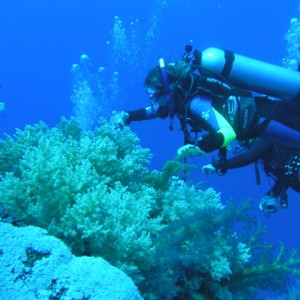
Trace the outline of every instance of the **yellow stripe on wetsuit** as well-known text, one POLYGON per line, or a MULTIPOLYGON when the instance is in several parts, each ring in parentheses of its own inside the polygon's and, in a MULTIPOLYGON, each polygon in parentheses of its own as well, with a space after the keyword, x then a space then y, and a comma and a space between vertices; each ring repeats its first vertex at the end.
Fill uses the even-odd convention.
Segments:
POLYGON ((222 134, 224 138, 224 141, 221 147, 225 147, 229 145, 234 139, 235 141, 236 135, 234 130, 232 127, 224 117, 217 111, 213 108, 214 113, 217 120, 218 125, 220 129, 216 132, 222 134))

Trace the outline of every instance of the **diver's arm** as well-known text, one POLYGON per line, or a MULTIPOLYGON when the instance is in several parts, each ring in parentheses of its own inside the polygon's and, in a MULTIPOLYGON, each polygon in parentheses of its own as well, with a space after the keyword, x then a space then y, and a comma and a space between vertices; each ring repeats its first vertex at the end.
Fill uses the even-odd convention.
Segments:
POLYGON ((157 117, 155 108, 151 106, 144 108, 133 111, 126 111, 126 112, 128 115, 126 122, 128 124, 133 121, 140 121, 153 119, 157 117))
POLYGON ((272 146, 273 143, 271 141, 264 139, 257 139, 254 143, 248 150, 234 156, 227 160, 227 169, 231 169, 243 167, 250 164, 255 162, 269 151, 272 146))
POLYGON ((271 156, 271 147, 274 145, 271 141, 263 139, 256 139, 254 143, 247 150, 228 159, 212 160, 214 161, 210 164, 202 166, 202 171, 205 175, 217 173, 219 175, 224 175, 229 169, 233 169, 243 167, 252 163, 264 157, 269 153, 271 156))
POLYGON ((210 152, 214 150, 228 146, 236 137, 234 130, 228 122, 218 111, 213 108, 212 103, 212 98, 208 93, 204 93, 200 96, 193 98, 190 104, 190 110, 191 114, 195 117, 195 120, 200 122, 205 125, 206 129, 208 130, 209 134, 203 137, 197 144, 200 148, 206 152, 210 152))
POLYGON ((141 108, 143 109, 139 109, 134 111, 125 111, 128 115, 128 117, 126 121, 126 122, 130 123, 132 121, 141 121, 145 119, 146 115, 146 110, 145 108, 141 108))

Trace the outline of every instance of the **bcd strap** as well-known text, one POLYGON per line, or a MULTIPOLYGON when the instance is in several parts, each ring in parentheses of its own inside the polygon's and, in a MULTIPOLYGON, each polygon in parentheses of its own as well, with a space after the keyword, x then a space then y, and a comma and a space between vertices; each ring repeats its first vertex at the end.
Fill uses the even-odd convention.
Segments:
MULTIPOLYGON (((195 69, 200 67, 201 66, 202 58, 202 52, 198 50, 195 50, 194 53, 194 57, 193 64, 195 67, 195 69)), ((195 71, 194 69, 193 71, 195 71)))
POLYGON ((190 133, 187 127, 187 126, 186 122, 184 118, 179 118, 179 119, 181 126, 181 130, 183 131, 184 137, 184 145, 191 144, 195 145, 195 139, 192 138, 190 133))
POLYGON ((220 148, 218 154, 218 159, 216 162, 213 158, 213 162, 212 163, 216 170, 216 173, 221 176, 223 176, 227 171, 227 150, 225 146, 224 148, 220 148))
POLYGON ((227 160, 227 148, 225 147, 221 148, 220 148, 218 152, 219 159, 222 164, 225 165, 227 160))
POLYGON ((255 173, 256 183, 257 185, 261 185, 261 182, 259 169, 258 164, 260 162, 256 161, 255 162, 255 173))
POLYGON ((235 57, 233 52, 228 50, 224 50, 224 54, 225 62, 223 69, 221 73, 221 75, 225 77, 225 78, 229 78, 228 77, 231 71, 235 57))

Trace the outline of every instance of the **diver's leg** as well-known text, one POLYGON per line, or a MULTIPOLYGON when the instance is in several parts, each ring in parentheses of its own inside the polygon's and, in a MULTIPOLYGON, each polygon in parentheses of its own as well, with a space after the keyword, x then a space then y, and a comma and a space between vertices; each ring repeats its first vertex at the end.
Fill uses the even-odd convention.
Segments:
POLYGON ((286 145, 291 147, 300 148, 300 131, 295 130, 280 123, 274 120, 271 120, 267 127, 265 129, 260 135, 260 137, 270 139, 286 145))

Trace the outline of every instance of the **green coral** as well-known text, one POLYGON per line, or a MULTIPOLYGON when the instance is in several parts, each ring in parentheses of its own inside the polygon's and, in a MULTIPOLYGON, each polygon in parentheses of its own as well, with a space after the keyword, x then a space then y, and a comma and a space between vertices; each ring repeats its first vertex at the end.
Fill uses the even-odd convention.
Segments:
POLYGON ((75 121, 63 119, 57 127, 49 128, 43 123, 26 127, 23 131, 17 130, 15 136, 0 141, 0 196, 6 208, 14 212, 26 223, 46 228, 49 232, 65 241, 75 254, 100 256, 121 269, 132 277, 146 299, 200 299, 205 296, 211 299, 236 299, 240 295, 245 296, 260 288, 278 289, 288 282, 288 275, 300 263, 296 252, 287 257, 281 250, 271 264, 269 256, 272 251, 259 240, 260 232, 253 239, 245 235, 234 233, 234 225, 240 222, 245 225, 251 221, 247 217, 248 205, 237 207, 229 203, 223 205, 220 200, 220 195, 211 188, 205 190, 181 179, 180 174, 185 173, 192 167, 182 164, 182 157, 177 157, 165 165, 162 172, 151 171, 147 168, 151 158, 150 150, 140 147, 138 138, 128 127, 101 119, 95 131, 82 131, 75 121), (273 273, 275 285, 270 285, 270 272, 273 273), (254 243, 260 241, 259 246, 254 243))
MULTIPOLYGON (((248 237, 244 237, 247 242, 248 247, 252 248, 252 257, 249 264, 244 267, 230 277, 230 280, 223 280, 223 284, 226 284, 234 294, 241 294, 241 290, 248 289, 250 282, 254 291, 258 289, 269 290, 283 292, 290 281, 291 277, 300 277, 299 265, 300 261, 298 250, 294 249, 288 250, 286 246, 282 242, 278 245, 267 244, 262 241, 262 234, 267 233, 264 227, 260 224, 252 227, 252 230, 247 231, 248 237)), ((251 295, 250 290, 248 295, 251 295)))

